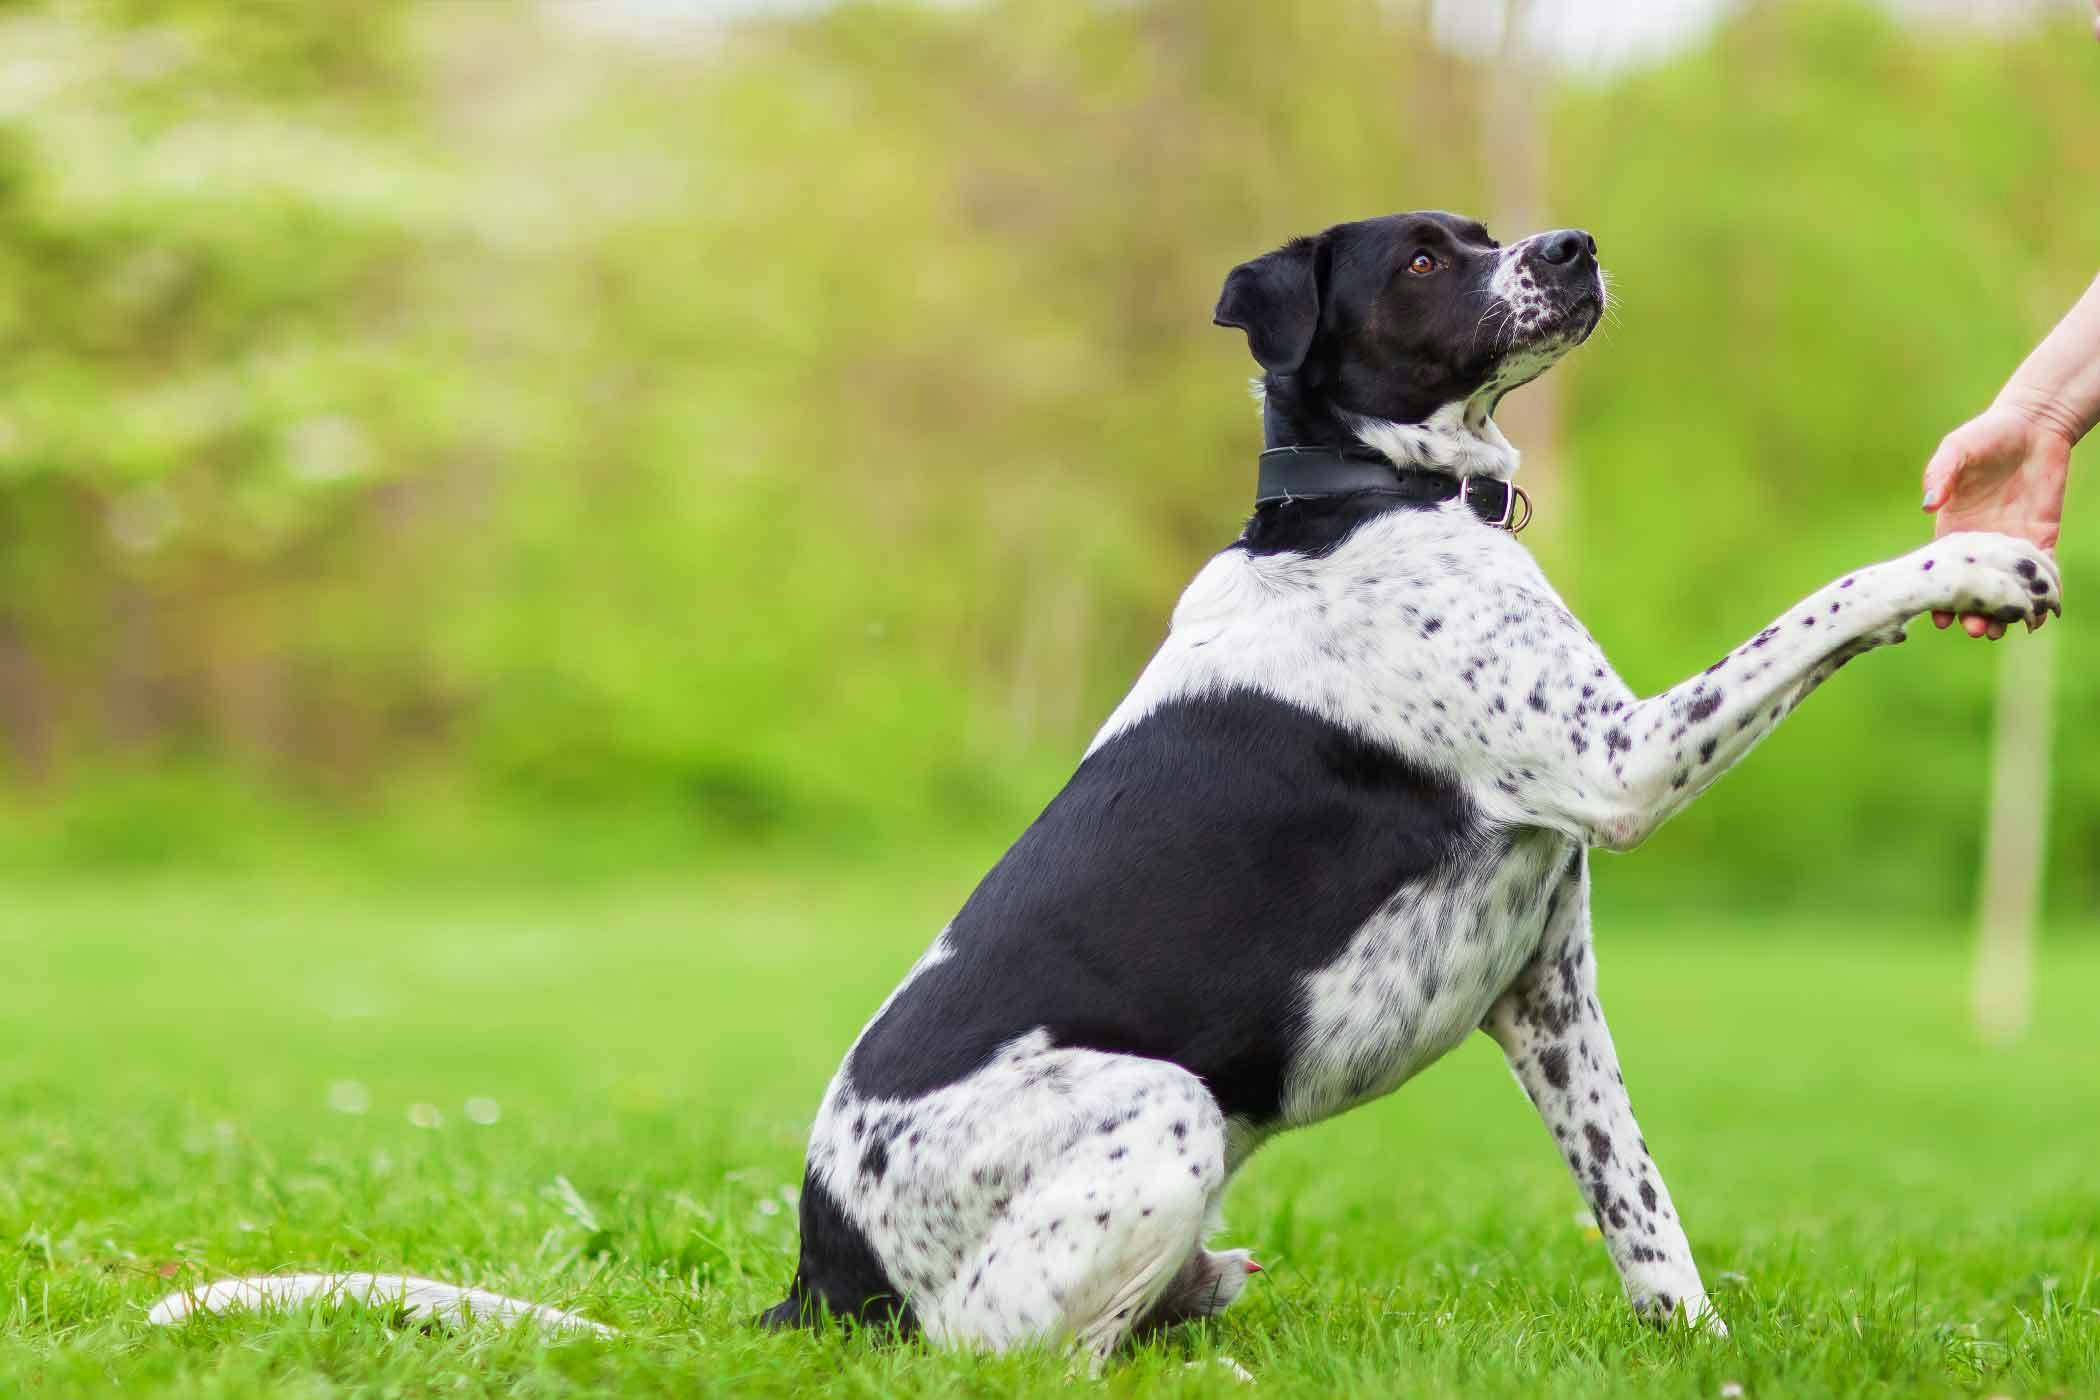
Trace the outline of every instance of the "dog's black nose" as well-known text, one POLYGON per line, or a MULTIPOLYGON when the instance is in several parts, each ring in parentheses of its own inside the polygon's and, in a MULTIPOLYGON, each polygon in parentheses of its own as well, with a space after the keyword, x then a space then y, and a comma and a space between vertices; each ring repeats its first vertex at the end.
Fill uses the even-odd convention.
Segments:
POLYGON ((1565 265, 1585 256, 1594 258, 1597 248, 1595 240, 1587 231, 1578 229, 1563 229, 1541 236, 1538 249, 1540 257, 1549 264, 1565 265))

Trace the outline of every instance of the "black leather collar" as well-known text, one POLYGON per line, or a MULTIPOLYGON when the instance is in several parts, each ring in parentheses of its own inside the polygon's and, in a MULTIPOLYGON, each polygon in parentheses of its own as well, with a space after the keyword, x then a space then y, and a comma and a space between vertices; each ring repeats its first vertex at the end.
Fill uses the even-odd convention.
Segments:
POLYGON ((1511 484, 1489 476, 1461 477, 1426 467, 1399 466, 1370 448, 1281 447, 1260 453, 1256 508, 1278 502, 1370 493, 1397 496, 1410 505, 1429 507, 1457 498, 1487 524, 1515 532, 1528 523, 1531 514, 1528 496, 1511 484))

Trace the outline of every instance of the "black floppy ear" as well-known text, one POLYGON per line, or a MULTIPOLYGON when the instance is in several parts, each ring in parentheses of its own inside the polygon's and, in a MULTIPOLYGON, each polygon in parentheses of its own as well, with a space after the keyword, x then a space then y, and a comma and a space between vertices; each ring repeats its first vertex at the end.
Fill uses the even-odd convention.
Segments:
POLYGON ((1245 330, 1251 352, 1267 372, 1280 375, 1294 374, 1304 362, 1319 320, 1325 253, 1324 238, 1298 238, 1281 248, 1235 267, 1226 279, 1214 313, 1214 324, 1245 330))

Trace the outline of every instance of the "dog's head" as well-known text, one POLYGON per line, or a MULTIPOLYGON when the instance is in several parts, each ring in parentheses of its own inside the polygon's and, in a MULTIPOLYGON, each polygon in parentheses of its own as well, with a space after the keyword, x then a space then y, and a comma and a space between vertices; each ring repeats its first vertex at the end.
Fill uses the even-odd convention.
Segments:
POLYGON ((1544 231, 1504 248, 1476 221, 1432 210, 1340 224, 1243 264, 1228 275, 1213 317, 1218 324, 1242 329, 1264 373, 1262 381, 1270 446, 1370 444, 1399 461, 1507 476, 1516 457, 1491 420, 1501 396, 1542 373, 1595 328, 1606 302, 1594 239, 1579 229, 1544 231))

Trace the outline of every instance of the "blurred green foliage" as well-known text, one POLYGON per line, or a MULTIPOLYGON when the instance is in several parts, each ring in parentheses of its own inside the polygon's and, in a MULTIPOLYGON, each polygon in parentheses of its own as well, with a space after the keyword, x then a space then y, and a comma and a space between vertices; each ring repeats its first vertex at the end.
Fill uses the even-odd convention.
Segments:
MULTIPOLYGON (((90 863, 271 850, 302 835, 438 860, 544 827, 573 860, 655 860, 789 842, 888 850, 917 839, 987 841, 1027 820, 1143 662, 1187 576, 1238 529, 1259 444, 1243 344, 1207 321, 1224 270, 1292 234, 1395 207, 1488 207, 1481 68, 1430 49, 1421 8, 1337 0, 842 7, 651 44, 604 38, 537 9, 394 4, 61 6, 0 12, 0 714, 9 852, 90 863)), ((1861 5, 1751 4, 1704 49, 1647 72, 1562 83, 1546 109, 1554 215, 1595 232, 1622 298, 1618 323, 1565 367, 1565 467, 1530 541, 1632 683, 1653 690, 1699 668, 1815 584, 1918 539, 1917 472, 1938 436, 1980 406, 2100 262, 2097 56, 2073 25, 1985 41, 1969 31, 1912 32, 1861 5)), ((1625 897, 1965 909, 1980 845, 1993 653, 1919 628, 1914 646, 1855 666, 1703 802, 1604 881, 1625 897)), ((2100 746, 2064 722, 2052 816, 2056 896, 2079 910, 2099 899, 2100 746)), ((2053 636, 2067 720, 2100 702, 2082 582, 2096 560, 2090 512, 2075 498, 2064 544, 2072 612, 2053 636)))

